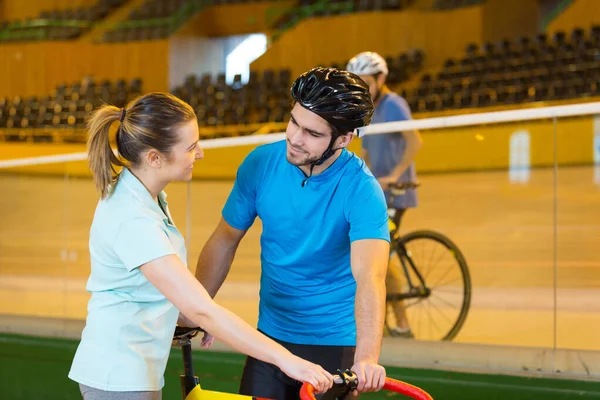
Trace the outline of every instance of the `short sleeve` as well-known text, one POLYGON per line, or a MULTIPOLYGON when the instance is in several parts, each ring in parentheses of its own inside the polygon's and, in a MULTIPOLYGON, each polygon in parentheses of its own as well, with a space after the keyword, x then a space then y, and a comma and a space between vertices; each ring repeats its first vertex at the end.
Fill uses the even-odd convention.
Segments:
POLYGON ((258 152, 254 149, 244 160, 237 171, 236 178, 233 188, 226 202, 222 211, 222 215, 226 222, 234 228, 241 230, 248 230, 252 225, 257 215, 256 204, 256 196, 258 180, 260 175, 258 165, 258 152))
POLYGON ((385 118, 387 122, 400 121, 411 120, 412 118, 410 107, 404 99, 400 98, 399 97, 398 101, 391 101, 387 102, 386 107, 386 118, 385 118))
POLYGON ((151 261, 164 256, 173 254, 177 254, 167 234, 161 227, 160 222, 147 218, 140 217, 126 221, 122 224, 115 238, 114 250, 129 272, 151 261))
POLYGON ((390 242, 387 208, 384 194, 382 189, 375 178, 365 178, 350 195, 347 201, 347 215, 350 227, 349 232, 349 237, 351 242, 364 239, 381 239, 390 242))

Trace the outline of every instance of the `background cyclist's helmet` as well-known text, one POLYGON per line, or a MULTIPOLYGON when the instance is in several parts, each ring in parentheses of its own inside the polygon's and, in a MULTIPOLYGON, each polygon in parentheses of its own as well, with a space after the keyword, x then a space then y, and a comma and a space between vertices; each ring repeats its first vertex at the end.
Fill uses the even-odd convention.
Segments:
POLYGON ((357 75, 373 75, 380 73, 387 76, 388 74, 388 67, 385 59, 375 52, 362 52, 351 59, 348 63, 346 69, 348 71, 357 75))
POLYGON ((373 116, 374 108, 368 85, 356 75, 347 71, 332 68, 316 67, 304 73, 296 79, 291 88, 291 97, 303 107, 323 118, 335 128, 332 141, 340 134, 351 132, 358 128, 369 125, 373 116))

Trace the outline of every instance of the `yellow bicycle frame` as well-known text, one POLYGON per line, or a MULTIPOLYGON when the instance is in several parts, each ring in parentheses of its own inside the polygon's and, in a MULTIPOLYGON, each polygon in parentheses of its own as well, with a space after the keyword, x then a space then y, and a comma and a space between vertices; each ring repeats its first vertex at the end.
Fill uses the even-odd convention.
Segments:
POLYGON ((255 397, 237 394, 203 390, 199 384, 188 394, 185 400, 247 400, 256 399, 255 397))

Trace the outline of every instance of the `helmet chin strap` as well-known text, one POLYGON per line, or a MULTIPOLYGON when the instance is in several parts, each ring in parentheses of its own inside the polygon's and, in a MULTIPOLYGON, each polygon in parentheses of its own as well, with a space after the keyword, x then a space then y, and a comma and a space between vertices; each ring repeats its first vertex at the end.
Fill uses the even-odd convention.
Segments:
POLYGON ((317 165, 321 165, 334 154, 338 150, 342 148, 342 147, 337 148, 333 148, 333 144, 337 138, 332 138, 327 148, 321 156, 320 158, 310 164, 310 169, 309 176, 305 178, 302 182, 302 187, 304 187, 308 180, 312 175, 314 167, 317 165))

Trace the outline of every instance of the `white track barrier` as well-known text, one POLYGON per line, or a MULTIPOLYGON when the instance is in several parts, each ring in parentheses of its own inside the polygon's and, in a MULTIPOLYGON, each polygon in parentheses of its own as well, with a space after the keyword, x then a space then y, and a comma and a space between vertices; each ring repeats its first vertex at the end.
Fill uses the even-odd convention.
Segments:
MULTIPOLYGON (((373 124, 363 129, 365 135, 407 131, 412 130, 428 130, 499 123, 520 122, 543 119, 583 116, 587 115, 600 114, 600 102, 590 102, 577 104, 524 109, 518 110, 499 111, 412 120, 408 121, 392 122, 373 124)), ((201 147, 205 149, 214 148, 262 144, 281 140, 285 137, 285 133, 273 133, 239 137, 200 140, 201 147)), ((87 152, 77 152, 79 153, 63 154, 0 161, 0 169, 24 166, 86 160, 87 152)))

